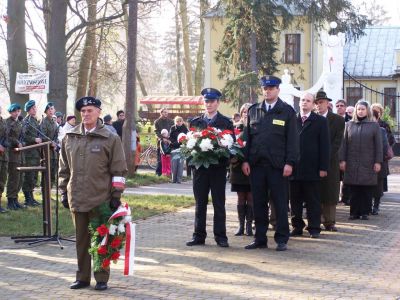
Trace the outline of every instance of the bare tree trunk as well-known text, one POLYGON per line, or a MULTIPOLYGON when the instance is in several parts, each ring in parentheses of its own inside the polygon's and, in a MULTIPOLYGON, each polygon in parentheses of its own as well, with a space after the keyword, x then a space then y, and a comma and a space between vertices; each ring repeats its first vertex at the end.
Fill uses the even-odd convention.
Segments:
MULTIPOLYGON (((95 52, 96 44, 96 25, 90 25, 87 27, 85 43, 81 57, 79 68, 78 75, 77 87, 75 99, 78 99, 87 95, 87 88, 89 72, 90 65, 93 53, 95 52)), ((88 10, 88 21, 93 23, 96 19, 97 5, 97 0, 87 0, 88 10)))
POLYGON ((47 41, 48 51, 48 69, 50 72, 50 88, 48 98, 51 99, 57 109, 64 113, 66 112, 67 106, 66 108, 68 78, 67 73, 66 46, 66 36, 65 32, 66 26, 67 4, 68 0, 51 0, 50 2, 51 10, 49 40, 47 41))
POLYGON ((135 172, 134 155, 131 143, 137 141, 132 141, 132 131, 136 129, 136 119, 135 112, 137 111, 136 104, 136 74, 135 72, 136 68, 137 30, 138 8, 138 4, 137 0, 129 0, 128 36, 127 61, 127 74, 126 93, 125 112, 126 118, 123 127, 123 134, 122 138, 128 170, 128 175, 132 176, 135 172))
MULTIPOLYGON (((251 46, 250 44, 251 49, 250 56, 251 54, 250 60, 251 66, 251 70, 256 74, 258 74, 257 63, 257 52, 256 34, 253 32, 251 32, 251 42, 250 40, 251 46)), ((250 95, 251 103, 256 103, 258 100, 257 90, 251 87, 250 88, 250 95)))
POLYGON ((182 82, 181 57, 180 45, 181 33, 180 35, 181 31, 179 20, 179 7, 178 0, 175 7, 175 11, 176 15, 175 17, 176 33, 176 44, 175 42, 176 48, 176 61, 177 75, 178 91, 180 96, 184 95, 183 94, 182 82))
MULTIPOLYGON (((148 94, 143 80, 140 74, 140 72, 136 64, 136 79, 140 87, 142 95, 145 96, 149 95, 148 94)), ((128 42, 128 14, 126 11, 126 7, 125 5, 121 6, 123 7, 124 17, 123 15, 124 20, 124 24, 126 33, 126 39, 128 42)), ((125 1, 125 0, 121 0, 123 4, 125 1)), ((135 116, 137 112, 135 110, 135 116)))
MULTIPOLYGON (((44 24, 46 36, 46 44, 47 44, 49 40, 50 22, 50 13, 51 9, 50 5, 49 0, 43 0, 43 12, 44 24)), ((48 47, 46 47, 46 69, 48 69, 48 47)))
POLYGON ((189 95, 193 95, 192 69, 190 52, 189 41, 189 26, 188 22, 187 1, 185 0, 179 0, 179 10, 181 19, 183 36, 184 54, 185 75, 186 79, 186 84, 187 94, 189 95))
POLYGON ((209 7, 208 1, 206 0, 200 0, 200 30, 199 45, 197 55, 195 74, 195 95, 199 95, 201 91, 203 78, 204 58, 204 50, 205 44, 204 35, 205 37, 204 28, 204 20, 202 17, 203 15, 209 7))
POLYGON ((16 72, 24 73, 28 73, 27 53, 25 35, 25 0, 8 0, 7 9, 8 20, 7 27, 7 45, 8 61, 10 85, 9 88, 9 94, 11 101, 23 105, 29 98, 28 94, 15 94, 16 72))

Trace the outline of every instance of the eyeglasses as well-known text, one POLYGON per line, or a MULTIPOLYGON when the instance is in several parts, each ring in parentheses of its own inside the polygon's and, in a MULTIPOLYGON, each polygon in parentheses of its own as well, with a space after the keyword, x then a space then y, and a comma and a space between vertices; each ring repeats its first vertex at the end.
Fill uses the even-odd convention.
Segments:
POLYGON ((344 105, 336 105, 336 107, 344 107, 344 105))

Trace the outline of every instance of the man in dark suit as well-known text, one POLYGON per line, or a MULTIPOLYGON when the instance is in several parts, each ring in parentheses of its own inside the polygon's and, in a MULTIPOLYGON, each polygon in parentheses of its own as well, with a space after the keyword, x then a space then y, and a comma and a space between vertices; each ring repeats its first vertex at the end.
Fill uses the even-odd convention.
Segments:
POLYGON ((336 221, 336 206, 339 198, 340 180, 339 160, 338 153, 343 137, 345 123, 344 118, 335 114, 328 110, 328 105, 331 100, 324 91, 318 91, 315 101, 319 115, 326 117, 328 122, 330 141, 330 163, 327 176, 321 180, 321 201, 322 223, 327 231, 338 231, 335 225, 336 221))
POLYGON ((306 93, 300 101, 300 111, 297 117, 297 127, 299 136, 300 148, 300 154, 299 159, 295 165, 290 184, 290 199, 293 230, 291 232, 291 236, 298 236, 302 235, 305 224, 302 217, 303 209, 303 203, 306 203, 307 214, 308 230, 311 238, 318 238, 320 235, 321 212, 320 193, 320 179, 327 176, 327 172, 329 165, 329 150, 330 152, 328 125, 325 118, 316 114, 312 110, 314 106, 314 95, 306 93))
MULTIPOLYGON (((229 247, 226 230, 225 192, 227 167, 229 162, 228 159, 221 159, 218 164, 210 165, 208 168, 202 167, 198 169, 193 169, 193 190, 196 202, 194 231, 192 239, 186 243, 187 246, 204 245, 207 234, 206 231, 206 222, 208 195, 211 189, 211 196, 214 209, 214 238, 218 246, 223 247, 229 247)), ((218 112, 218 108, 220 103, 221 92, 213 88, 204 88, 201 93, 204 98, 205 114, 195 118, 190 122, 190 126, 202 130, 209 126, 222 130, 231 130, 233 134, 233 125, 230 119, 218 112)))
POLYGON ((292 175, 292 169, 298 157, 298 137, 296 119, 296 114, 293 108, 284 102, 278 97, 281 80, 273 76, 263 76, 260 81, 263 91, 264 101, 252 105, 248 111, 248 121, 246 131, 248 139, 245 149, 245 156, 242 170, 245 175, 250 176, 256 230, 254 242, 246 246, 245 249, 267 248, 268 210, 268 198, 269 193, 274 204, 277 222, 274 238, 277 244, 276 251, 283 251, 287 250, 287 243, 289 239, 289 227, 287 214, 288 210, 287 192, 288 192, 287 178, 292 175))

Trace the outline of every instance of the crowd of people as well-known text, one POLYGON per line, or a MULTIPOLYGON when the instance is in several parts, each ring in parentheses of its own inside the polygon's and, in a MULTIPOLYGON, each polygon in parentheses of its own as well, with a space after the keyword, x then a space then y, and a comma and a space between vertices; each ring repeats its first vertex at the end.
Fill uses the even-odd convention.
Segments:
MULTIPOLYGON (((332 101, 323 90, 314 95, 307 93, 300 100, 299 113, 279 98, 279 89, 280 79, 273 76, 265 76, 260 79, 264 100, 256 104, 245 103, 230 121, 235 130, 236 137, 245 141, 243 161, 234 156, 229 163, 229 177, 231 184, 231 190, 237 193, 237 210, 239 225, 235 235, 244 235, 253 236, 253 219, 255 223, 254 241, 245 247, 246 249, 267 248, 267 231, 270 224, 275 232, 274 239, 277 244, 276 251, 286 251, 289 237, 302 236, 306 230, 311 238, 320 238, 321 230, 336 231, 336 205, 341 204, 350 206, 349 220, 368 220, 370 215, 378 215, 380 200, 387 188, 388 160, 392 157, 391 150, 395 140, 388 124, 381 119, 384 110, 382 106, 376 103, 371 105, 365 100, 359 100, 354 107, 350 106, 342 99, 335 102, 336 113, 333 112, 332 101), (288 212, 290 212, 292 229, 289 228, 288 212), (303 209, 307 210, 305 223, 303 209)), ((208 194, 210 190, 214 209, 214 238, 220 247, 229 247, 225 226, 225 182, 221 181, 228 167, 222 162, 207 169, 201 167, 194 171, 193 188, 196 201, 194 232, 191 240, 187 242, 187 246, 203 245, 207 235, 205 225, 208 194)), ((224 118, 218 111, 220 92, 214 89, 207 89, 213 92, 204 91, 205 109, 204 115, 191 121, 190 127, 204 128, 209 125, 223 130, 231 127, 216 120, 224 118)))

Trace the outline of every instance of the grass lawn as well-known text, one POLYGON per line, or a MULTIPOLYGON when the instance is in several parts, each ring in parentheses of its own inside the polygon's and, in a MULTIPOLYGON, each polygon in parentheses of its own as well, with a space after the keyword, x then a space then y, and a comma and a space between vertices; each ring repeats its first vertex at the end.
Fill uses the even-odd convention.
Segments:
MULTIPOLYGON (((180 208, 194 206, 194 198, 186 196, 166 195, 123 195, 123 202, 126 202, 131 206, 133 220, 142 219, 162 213, 173 212, 180 208)), ((11 211, 4 214, 0 214, 0 236, 36 235, 42 234, 43 227, 42 218, 42 206, 15 211, 11 211)), ((63 236, 71 236, 75 233, 70 214, 70 211, 66 209, 60 204, 59 209, 59 222, 60 234, 63 236)), ((55 202, 53 201, 52 213, 53 217, 53 229, 55 225, 54 214, 55 216, 55 202)), ((40 195, 36 193, 35 199, 40 201, 40 195)), ((24 199, 21 193, 20 199, 24 199)), ((4 200, 2 204, 4 205, 4 200)))
POLYGON ((129 187, 136 187, 140 186, 156 184, 163 183, 167 183, 171 180, 169 177, 165 176, 159 176, 154 173, 155 172, 151 173, 150 172, 148 173, 137 173, 132 177, 127 178, 126 182, 126 186, 129 187))

